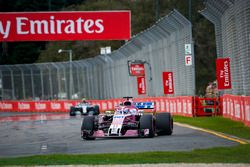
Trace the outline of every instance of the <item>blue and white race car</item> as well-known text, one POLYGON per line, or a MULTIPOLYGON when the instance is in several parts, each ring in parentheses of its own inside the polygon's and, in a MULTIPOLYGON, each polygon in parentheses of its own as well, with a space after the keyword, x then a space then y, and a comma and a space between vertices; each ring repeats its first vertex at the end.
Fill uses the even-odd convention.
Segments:
POLYGON ((99 115, 100 111, 99 110, 99 106, 97 105, 91 105, 93 104, 86 102, 88 101, 83 100, 83 101, 75 106, 71 106, 70 109, 69 113, 71 117, 72 116, 76 116, 76 114, 80 113, 82 115, 99 115))

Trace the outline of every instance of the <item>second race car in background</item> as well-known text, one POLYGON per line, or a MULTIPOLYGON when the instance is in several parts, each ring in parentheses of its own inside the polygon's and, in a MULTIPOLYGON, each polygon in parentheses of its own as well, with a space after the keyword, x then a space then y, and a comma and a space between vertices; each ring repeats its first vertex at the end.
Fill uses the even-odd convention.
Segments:
POLYGON ((93 140, 99 137, 153 137, 156 135, 171 135, 173 131, 173 120, 171 114, 166 112, 162 113, 156 113, 154 109, 155 103, 153 102, 133 102, 132 97, 126 97, 122 104, 117 107, 116 108, 113 114, 109 113, 102 114, 98 115, 85 116, 83 119, 81 129, 81 138, 88 140, 93 140), (152 110, 154 111, 146 114, 145 110, 152 110))
POLYGON ((71 105, 70 110, 69 112, 70 116, 74 116, 78 113, 80 113, 82 115, 99 115, 100 111, 99 110, 99 106, 97 105, 93 105, 85 100, 84 98, 81 103, 77 104, 76 106, 72 106, 71 105))

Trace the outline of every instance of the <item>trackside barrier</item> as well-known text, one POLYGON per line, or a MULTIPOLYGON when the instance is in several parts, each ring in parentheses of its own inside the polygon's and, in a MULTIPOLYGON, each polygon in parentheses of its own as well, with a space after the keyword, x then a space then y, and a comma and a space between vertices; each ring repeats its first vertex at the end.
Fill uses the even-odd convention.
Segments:
POLYGON ((134 98, 135 102, 146 101, 151 102, 155 102, 156 111, 159 112, 169 112, 174 115, 179 115, 189 117, 193 117, 193 106, 194 108, 193 101, 193 97, 191 96, 183 96, 179 97, 158 97, 140 98, 134 98))
MULTIPOLYGON (((201 98, 189 96, 173 97, 158 97, 136 98, 133 100, 136 102, 144 102, 146 101, 151 102, 155 102, 156 111, 161 112, 169 112, 174 115, 179 115, 189 117, 198 116, 202 116, 223 115, 223 117, 229 118, 233 120, 238 121, 244 122, 245 126, 250 126, 250 96, 223 95, 219 100, 213 99, 201 98)), ((50 101, 0 101, 0 111, 15 112, 68 112, 71 106, 75 105, 81 101, 79 100, 63 100, 65 101, 57 100, 50 101)), ((89 100, 89 102, 95 105, 99 106, 101 112, 108 110, 113 110, 123 101, 120 99, 111 99, 107 100, 89 100)))
POLYGON ((244 108, 245 112, 244 117, 244 122, 246 126, 250 126, 250 96, 246 96, 248 97, 245 97, 245 102, 244 100, 245 104, 244 108))
POLYGON ((225 94, 227 95, 223 95, 223 99, 222 101, 223 105, 222 109, 223 115, 223 117, 229 118, 233 120, 238 121, 245 122, 243 123, 247 126, 250 126, 250 96, 241 96, 231 95, 225 94))
MULTIPOLYGON (((71 106, 75 105, 81 101, 77 100, 63 100, 65 101, 58 100, 55 100, 51 101, 0 101, 0 111, 17 112, 68 112, 71 106)), ((180 115, 190 117, 194 116, 193 115, 193 97, 189 96, 185 97, 157 97, 139 98, 135 98, 134 101, 137 102, 141 102, 146 101, 151 102, 155 102, 156 111, 161 112, 169 112, 173 114, 174 115, 180 115)), ((101 112, 108 110, 114 110, 116 105, 117 106, 123 101, 120 99, 112 99, 108 100, 90 100, 88 101, 94 105, 98 105, 99 107, 101 112)))
POLYGON ((219 100, 216 98, 205 98, 195 97, 195 114, 193 115, 198 116, 209 116, 222 115, 220 104, 220 100, 219 100))
POLYGON ((52 101, 0 101, 0 111, 17 112, 68 112, 70 108, 70 106, 75 105, 80 101, 69 100, 65 101, 60 101, 54 100, 52 101))

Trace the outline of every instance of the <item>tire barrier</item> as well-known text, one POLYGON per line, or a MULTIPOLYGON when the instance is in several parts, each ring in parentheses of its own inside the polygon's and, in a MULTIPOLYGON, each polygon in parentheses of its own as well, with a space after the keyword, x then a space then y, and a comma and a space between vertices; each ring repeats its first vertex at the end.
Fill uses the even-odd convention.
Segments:
MULTIPOLYGON (((173 115, 177 115, 189 117, 200 116, 206 116, 223 115, 223 117, 229 118, 233 120, 238 121, 244 122, 245 126, 250 126, 250 96, 223 95, 218 101, 214 98, 202 98, 190 96, 170 97, 157 97, 135 98, 134 100, 135 102, 146 101, 151 102, 155 102, 155 107, 156 111, 161 112, 169 112, 173 115)), ((49 101, 0 101, 0 112, 62 112, 69 112, 70 106, 76 105, 81 100, 53 100, 49 101)), ((122 102, 121 99, 111 99, 107 100, 87 100, 94 105, 98 105, 101 112, 109 110, 113 110, 122 102)))

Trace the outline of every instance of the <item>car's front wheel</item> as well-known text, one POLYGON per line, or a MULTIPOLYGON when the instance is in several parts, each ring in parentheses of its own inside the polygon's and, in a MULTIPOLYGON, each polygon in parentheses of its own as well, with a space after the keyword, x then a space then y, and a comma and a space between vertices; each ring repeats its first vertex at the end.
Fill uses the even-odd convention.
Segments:
POLYGON ((93 136, 94 134, 94 127, 95 117, 93 116, 85 116, 83 119, 81 128, 82 138, 86 140, 95 140, 95 137, 93 136))
POLYGON ((139 130, 143 137, 147 137, 151 138, 154 137, 155 133, 154 121, 153 116, 154 115, 142 115, 140 118, 139 130))
POLYGON ((167 113, 157 113, 156 116, 156 126, 157 134, 160 135, 171 135, 173 132, 173 120, 171 116, 171 114, 166 112, 167 113))

